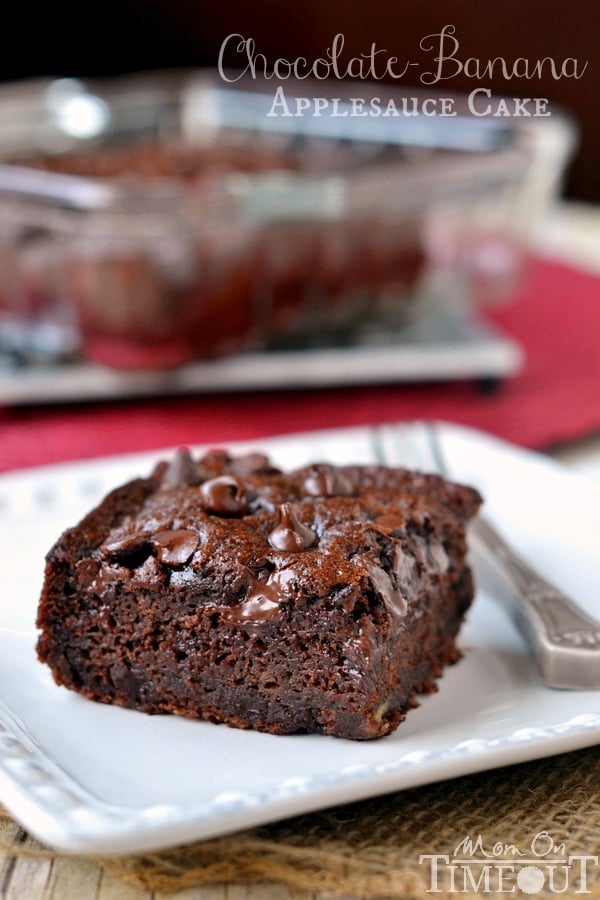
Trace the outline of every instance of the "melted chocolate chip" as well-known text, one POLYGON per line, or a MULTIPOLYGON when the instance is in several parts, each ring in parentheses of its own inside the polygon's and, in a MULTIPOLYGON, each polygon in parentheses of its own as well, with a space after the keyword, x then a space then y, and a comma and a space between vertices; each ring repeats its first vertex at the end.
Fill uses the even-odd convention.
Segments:
POLYGON ((299 522, 292 510, 290 503, 282 503, 279 508, 279 524, 268 534, 268 541, 271 547, 277 550, 287 552, 301 552, 314 544, 317 536, 311 529, 299 522))
POLYGON ((265 622, 277 618, 279 607, 279 598, 273 599, 265 593, 263 593, 249 598, 242 603, 236 618, 249 623, 254 622, 265 622))
POLYGON ((246 598, 241 604, 228 610, 226 615, 230 620, 250 624, 258 624, 275 620, 279 617, 280 604, 289 599, 298 576, 293 569, 284 569, 272 573, 266 582, 262 582, 252 576, 246 598))
POLYGON ((131 573, 117 563, 112 564, 99 564, 89 560, 90 565, 84 569, 78 564, 77 571, 79 582, 83 589, 92 593, 102 593, 106 591, 110 592, 120 580, 125 580, 129 581, 131 573), (122 579, 120 576, 122 572, 122 579))
POLYGON ((243 516, 247 509, 247 501, 243 484, 236 476, 223 475, 206 481, 200 487, 200 495, 203 508, 208 512, 220 516, 228 517, 243 516))
POLYGON ((167 488, 175 488, 198 484, 200 480, 200 475, 197 466, 187 448, 180 448, 168 465, 162 477, 162 485, 167 488))
POLYGON ((126 566, 132 568, 142 564, 150 552, 149 547, 148 536, 144 534, 135 532, 122 537, 107 541, 99 547, 99 551, 102 557, 126 566))
POLYGON ((352 561, 363 566, 374 590, 378 593, 385 605, 392 614, 401 616, 405 614, 407 609, 407 603, 400 590, 396 585, 394 579, 379 565, 371 558, 365 555, 357 555, 352 561))
POLYGON ((392 566, 399 588, 409 593, 415 591, 419 575, 417 562, 412 553, 407 553, 399 542, 394 548, 392 559, 392 566))
POLYGON ((262 472, 269 472, 273 470, 268 456, 257 452, 246 454, 232 459, 229 466, 231 472, 241 476, 254 474, 262 472))
POLYGON ((320 497, 343 496, 352 495, 353 491, 352 486, 349 481, 338 469, 333 466, 322 464, 316 464, 310 468, 309 473, 305 478, 303 484, 303 489, 308 496, 320 497))
POLYGON ((373 586, 380 596, 390 612, 400 615, 406 614, 407 605, 402 593, 394 583, 391 576, 382 568, 374 564, 367 565, 367 572, 373 586))
POLYGON ((156 533, 151 540, 157 559, 167 565, 184 565, 191 557, 197 548, 199 541, 198 535, 192 531, 184 529, 167 530, 156 533))
POLYGON ((447 553, 444 547, 441 543, 433 543, 430 548, 430 555, 431 565, 436 574, 443 575, 447 573, 450 566, 450 561, 447 553))

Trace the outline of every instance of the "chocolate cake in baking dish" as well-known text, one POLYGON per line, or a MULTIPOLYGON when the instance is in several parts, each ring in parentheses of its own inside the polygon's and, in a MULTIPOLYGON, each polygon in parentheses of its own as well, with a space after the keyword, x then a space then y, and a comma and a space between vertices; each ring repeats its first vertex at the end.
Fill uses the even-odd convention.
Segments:
POLYGON ((148 478, 134 480, 112 492, 76 526, 66 531, 49 552, 39 612, 38 658, 49 665, 57 682, 97 701, 118 704, 149 713, 172 713, 276 733, 316 732, 354 739, 376 738, 394 730, 414 704, 416 693, 433 691, 444 666, 457 660, 456 635, 474 594, 471 573, 465 561, 465 525, 482 500, 474 489, 403 469, 372 466, 315 464, 284 474, 259 453, 235 457, 216 450, 197 460, 181 449, 172 460, 160 463, 148 478))

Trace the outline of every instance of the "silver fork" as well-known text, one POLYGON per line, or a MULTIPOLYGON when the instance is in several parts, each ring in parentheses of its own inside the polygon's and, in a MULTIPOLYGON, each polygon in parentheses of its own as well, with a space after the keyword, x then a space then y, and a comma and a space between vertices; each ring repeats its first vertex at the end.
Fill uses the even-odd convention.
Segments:
MULTIPOLYGON (((518 626, 527 639, 544 682, 550 687, 583 690, 600 688, 600 625, 571 599, 541 576, 513 549, 490 523, 480 513, 469 526, 469 542, 472 549, 483 557, 507 586, 513 599, 513 612, 518 626)), ((374 435, 375 452, 381 462, 437 473, 452 479, 435 424, 424 422, 381 426, 374 435)))

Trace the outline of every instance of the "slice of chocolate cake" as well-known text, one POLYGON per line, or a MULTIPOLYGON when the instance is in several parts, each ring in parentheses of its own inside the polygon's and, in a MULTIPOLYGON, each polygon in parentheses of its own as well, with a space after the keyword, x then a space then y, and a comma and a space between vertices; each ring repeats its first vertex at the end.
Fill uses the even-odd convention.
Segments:
POLYGON ((465 562, 465 525, 481 503, 477 492, 435 476, 379 466, 332 466, 318 463, 284 475, 259 453, 235 458, 215 451, 196 461, 184 450, 169 463, 160 463, 149 478, 132 481, 109 494, 80 524, 64 533, 49 553, 38 618, 38 658, 49 665, 57 682, 92 699, 154 713, 168 712, 277 733, 318 732, 356 739, 376 738, 392 731, 415 703, 415 693, 433 691, 443 666, 458 659, 455 637, 473 595, 471 572, 465 562))

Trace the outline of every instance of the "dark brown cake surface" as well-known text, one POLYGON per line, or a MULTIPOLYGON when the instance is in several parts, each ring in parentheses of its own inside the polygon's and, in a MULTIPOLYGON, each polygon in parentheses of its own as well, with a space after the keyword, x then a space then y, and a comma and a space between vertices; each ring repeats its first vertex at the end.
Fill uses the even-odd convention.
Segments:
POLYGON ((183 449, 170 462, 159 464, 149 478, 135 480, 114 491, 76 527, 65 532, 49 553, 38 617, 38 656, 50 666, 56 681, 95 700, 123 705, 150 713, 168 712, 277 733, 320 732, 362 740, 391 732, 415 703, 416 692, 435 690, 434 678, 458 656, 454 640, 473 595, 471 574, 465 562, 465 525, 481 503, 476 491, 432 476, 380 466, 333 466, 320 463, 284 474, 259 453, 235 458, 217 450, 196 461, 183 449))

